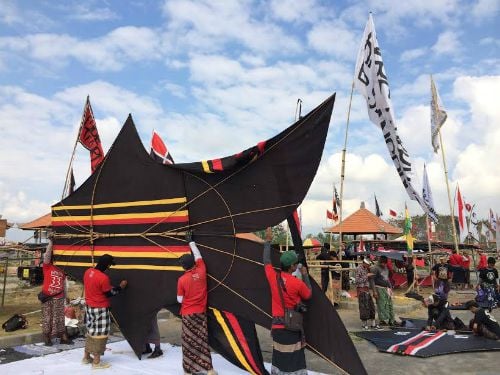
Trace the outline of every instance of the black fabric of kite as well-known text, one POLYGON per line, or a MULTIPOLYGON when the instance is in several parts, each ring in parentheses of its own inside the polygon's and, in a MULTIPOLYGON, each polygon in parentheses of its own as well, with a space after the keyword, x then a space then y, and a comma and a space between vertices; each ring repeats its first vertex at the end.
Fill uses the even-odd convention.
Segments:
POLYGON ((419 357, 428 357, 454 353, 466 352, 487 351, 500 350, 500 341, 492 340, 466 333, 457 333, 451 336, 445 332, 435 332, 423 331, 416 329, 406 329, 402 328, 389 331, 370 331, 356 332, 355 335, 371 342, 376 345, 379 351, 402 355, 407 355, 419 357))
MULTIPOLYGON (((190 228, 207 265, 209 277, 209 306, 238 316, 266 327, 270 328, 270 294, 262 263, 262 245, 234 237, 236 233, 257 231, 285 220, 303 200, 316 173, 322 154, 335 97, 332 96, 306 116, 276 136, 241 153, 225 158, 186 164, 160 165, 151 159, 143 146, 131 117, 126 122, 99 168, 72 194, 52 208, 52 225, 56 235, 54 242, 55 263, 72 276, 81 280, 85 269, 91 266, 100 255, 107 253, 114 255, 118 264, 108 272, 115 286, 122 278, 130 281, 124 293, 112 299, 112 310, 122 332, 136 353, 140 355, 151 319, 160 308, 176 309, 176 282, 182 271, 177 258, 190 251, 184 239, 184 231, 190 228)), ((362 374, 366 371, 339 317, 318 286, 314 285, 313 297, 306 321, 308 347, 351 373, 362 374)), ((273 264, 278 265, 276 256, 273 264)))
POLYGON ((254 373, 258 375, 269 375, 268 371, 264 368, 263 358, 254 323, 225 311, 209 308, 207 312, 208 320, 209 342, 210 346, 216 351, 221 354, 228 360, 235 365, 250 373, 254 373))

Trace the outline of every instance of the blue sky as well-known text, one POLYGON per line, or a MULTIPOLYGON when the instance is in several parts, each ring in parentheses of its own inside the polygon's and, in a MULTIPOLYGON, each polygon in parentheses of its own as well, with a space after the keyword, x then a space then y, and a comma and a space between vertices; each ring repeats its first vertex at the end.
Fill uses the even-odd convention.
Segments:
MULTIPOLYGON (((0 13, 0 214, 15 222, 25 222, 49 211, 49 206, 59 200, 84 101, 89 93, 105 150, 109 147, 128 113, 132 113, 146 147, 153 128, 160 132, 177 162, 190 161, 232 154, 274 134, 293 122, 296 99, 302 98, 306 113, 333 92, 338 94, 322 164, 302 209, 305 232, 318 232, 325 223, 325 211, 331 200, 332 184, 340 181, 340 158, 355 61, 368 14, 372 11, 391 91, 400 136, 413 159, 414 185, 420 190, 423 165, 426 161, 437 212, 449 213, 441 156, 433 153, 430 142, 429 74, 433 74, 449 117, 442 130, 452 187, 458 182, 466 200, 476 204, 479 217, 485 217, 489 208, 500 212, 500 107, 497 100, 500 87, 500 26, 498 22, 500 1, 423 0, 416 2, 389 0, 367 1, 140 1, 17 1, 1 0, 0 13)), ((386 150, 380 130, 369 122, 363 98, 355 92, 352 107, 345 181, 345 214, 353 212, 363 200, 372 210, 374 192, 385 214, 391 208, 401 212, 407 197, 386 150)), ((76 180, 80 184, 91 172, 86 152, 80 147, 76 157, 76 180)), ((420 207, 409 201, 410 212, 420 214, 420 207)))

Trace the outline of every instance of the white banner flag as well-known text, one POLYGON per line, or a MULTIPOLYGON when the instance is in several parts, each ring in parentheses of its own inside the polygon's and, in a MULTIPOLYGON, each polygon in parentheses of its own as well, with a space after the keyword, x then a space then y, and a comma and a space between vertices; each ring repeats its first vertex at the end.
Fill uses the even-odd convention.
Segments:
POLYGON ((435 213, 433 198, 429 183, 426 169, 426 165, 424 164, 423 180, 422 197, 427 206, 431 210, 435 213))
POLYGON ((424 201, 413 187, 411 181, 411 164, 408 153, 402 144, 395 125, 394 116, 390 96, 390 90, 382 59, 381 53, 379 48, 372 16, 370 15, 365 28, 361 45, 358 54, 355 71, 354 84, 367 101, 368 112, 370 120, 382 130, 383 136, 389 151, 390 156, 393 161, 404 186, 411 200, 416 200, 433 221, 437 222, 437 216, 433 210, 424 201))
POLYGON ((497 259, 499 255, 500 257, 500 229, 499 218, 500 218, 497 214, 496 219, 496 241, 497 255, 497 259))
POLYGON ((443 106, 438 92, 434 82, 431 75, 431 142, 435 153, 437 153, 439 148, 438 133, 441 127, 447 119, 447 114, 443 106))

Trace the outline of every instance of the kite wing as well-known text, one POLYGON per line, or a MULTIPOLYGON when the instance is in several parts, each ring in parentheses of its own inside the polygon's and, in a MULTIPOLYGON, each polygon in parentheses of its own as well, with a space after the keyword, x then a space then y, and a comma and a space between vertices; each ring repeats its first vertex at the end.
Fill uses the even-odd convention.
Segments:
MULTIPOLYGON (((136 353, 140 355, 151 319, 160 308, 176 306, 176 282, 182 271, 177 258, 190 251, 184 239, 184 231, 191 228, 209 270, 209 306, 270 328, 270 295, 262 264, 262 246, 236 238, 234 233, 253 231, 277 224, 291 214, 304 198, 317 170, 325 141, 334 101, 333 95, 309 114, 275 137, 243 153, 220 159, 220 171, 214 172, 213 161, 168 166, 160 165, 151 159, 142 144, 131 117, 127 120, 101 165, 77 191, 52 207, 52 223, 55 233, 54 247, 55 263, 72 276, 81 280, 85 269, 94 265, 97 258, 104 253, 113 254, 118 263, 109 272, 114 284, 125 278, 130 282, 124 294, 112 299, 112 312, 124 335, 136 353)), ((307 342, 321 355, 334 361, 340 360, 322 337, 311 335, 307 342)), ((346 371, 357 373, 360 363, 345 364, 346 371)), ((312 322, 308 329, 320 332, 326 329, 312 322)), ((341 330, 331 327, 340 336, 347 336, 340 321, 341 330)), ((326 298, 317 291, 313 300, 326 298)))

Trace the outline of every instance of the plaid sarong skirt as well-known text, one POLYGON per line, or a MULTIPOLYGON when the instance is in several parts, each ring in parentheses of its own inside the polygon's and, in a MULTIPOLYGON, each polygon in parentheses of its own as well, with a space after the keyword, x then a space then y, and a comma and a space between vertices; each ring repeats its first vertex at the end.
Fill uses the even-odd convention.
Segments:
POLYGON ((87 335, 92 336, 108 336, 110 332, 111 324, 110 313, 109 308, 93 307, 85 306, 85 322, 87 331, 87 335))

